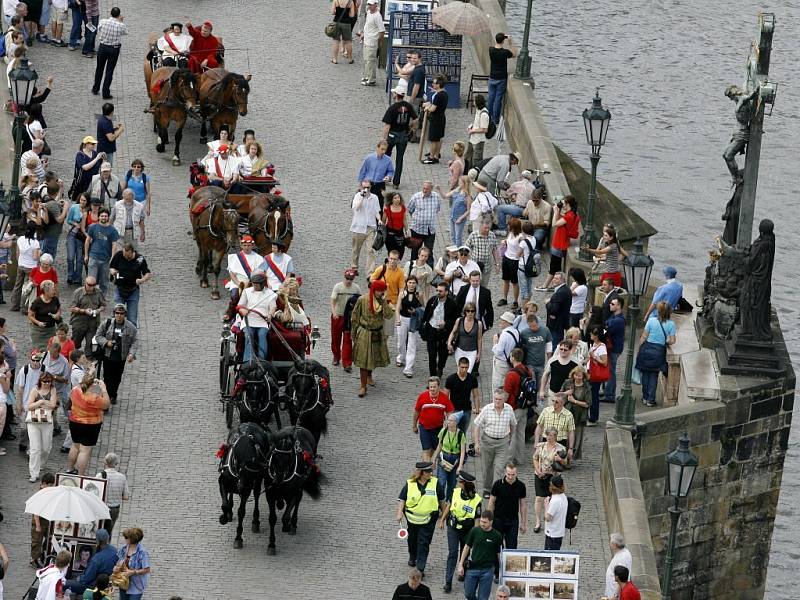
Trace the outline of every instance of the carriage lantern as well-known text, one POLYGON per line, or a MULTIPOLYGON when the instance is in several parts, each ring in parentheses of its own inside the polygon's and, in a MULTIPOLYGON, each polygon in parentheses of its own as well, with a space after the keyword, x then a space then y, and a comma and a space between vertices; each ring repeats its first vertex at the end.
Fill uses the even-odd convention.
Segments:
POLYGON ((321 334, 318 326, 313 326, 310 338, 311 340, 312 348, 315 348, 316 344, 321 338, 321 334))

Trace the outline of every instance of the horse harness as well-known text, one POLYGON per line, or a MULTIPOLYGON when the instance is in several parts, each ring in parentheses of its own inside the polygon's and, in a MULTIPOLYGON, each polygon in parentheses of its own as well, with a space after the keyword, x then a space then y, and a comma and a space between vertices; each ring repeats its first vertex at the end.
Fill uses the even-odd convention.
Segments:
POLYGON ((259 409, 254 409, 248 401, 248 395, 245 393, 241 402, 244 407, 252 414, 261 414, 267 411, 273 403, 272 396, 272 385, 271 385, 269 373, 265 372, 264 378, 251 380, 249 379, 237 381, 237 384, 234 390, 234 396, 238 397, 241 391, 239 388, 239 381, 243 382, 241 388, 245 388, 246 393, 246 386, 264 383, 267 389, 267 401, 263 407, 259 409))
MULTIPOLYGON (((228 446, 226 454, 222 459, 218 470, 221 472, 226 471, 235 479, 239 479, 240 469, 235 457, 235 447, 246 435, 253 443, 260 458, 264 459, 260 466, 268 465, 271 461, 271 452, 268 458, 263 453, 261 447, 252 434, 240 434, 236 433, 233 442, 228 446)), ((260 474, 262 470, 252 468, 246 464, 240 468, 254 474, 260 474)))
MULTIPOLYGON (((180 108, 184 106, 186 101, 185 99, 178 98, 177 93, 173 94, 172 80, 174 75, 178 73, 177 71, 167 78, 159 81, 153 85, 153 90, 157 96, 165 98, 161 101, 154 98, 151 102, 151 107, 147 112, 153 111, 161 106, 165 106, 169 108, 180 108)), ((182 79, 182 76, 176 78, 176 84, 178 79, 182 79)))
POLYGON ((242 76, 233 77, 234 91, 231 95, 231 99, 227 105, 224 98, 225 88, 222 84, 224 83, 226 78, 222 78, 211 86, 205 102, 205 106, 207 114, 207 118, 213 117, 223 111, 227 111, 238 112, 238 106, 235 99, 236 93, 236 89, 240 86, 237 78, 242 76), (220 96, 217 103, 216 96, 220 96))
POLYGON ((305 471, 301 472, 299 469, 301 464, 300 457, 303 456, 303 462, 313 467, 313 462, 310 454, 303 449, 299 439, 295 438, 293 447, 286 450, 274 446, 268 460, 267 471, 272 485, 267 487, 276 487, 288 484, 296 478, 302 480, 305 475, 305 471), (292 472, 288 477, 284 476, 282 480, 277 477, 277 471, 273 465, 273 461, 275 453, 284 454, 294 454, 294 464, 292 468, 292 472))
POLYGON ((333 404, 330 389, 325 378, 321 377, 315 373, 296 372, 292 377, 313 377, 316 389, 316 398, 313 405, 301 409, 297 401, 298 397, 297 388, 294 384, 292 387, 292 403, 297 409, 298 417, 313 410, 319 405, 327 412, 333 404), (323 395, 323 388, 326 390, 323 395))
POLYGON ((215 198, 215 199, 211 199, 205 209, 198 216, 204 212, 208 211, 208 223, 205 225, 199 225, 194 226, 194 233, 196 238, 197 231, 203 229, 208 229, 210 235, 216 239, 225 239, 225 231, 220 232, 214 231, 213 223, 216 210, 220 209, 225 211, 224 205, 225 199, 215 198))

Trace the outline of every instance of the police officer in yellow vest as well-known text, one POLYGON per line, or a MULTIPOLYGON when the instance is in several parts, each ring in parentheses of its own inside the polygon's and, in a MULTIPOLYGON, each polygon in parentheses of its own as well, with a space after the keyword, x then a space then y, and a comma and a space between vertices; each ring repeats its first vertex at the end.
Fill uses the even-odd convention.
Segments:
MULTIPOLYGON (((475 482, 475 476, 462 470, 458 476, 458 486, 454 489, 451 501, 444 510, 442 520, 447 522, 447 531, 448 551, 444 592, 449 593, 452 589, 452 580, 460 553, 463 549, 468 532, 475 526, 481 515, 482 505, 482 497, 476 493, 475 482)), ((459 581, 463 581, 463 577, 459 577, 459 581)))
MULTIPOLYGON (((400 493, 396 514, 396 520, 400 523, 405 515, 408 526, 408 536, 407 540, 409 555, 408 565, 416 568, 424 575, 430 545, 440 510, 443 515, 446 507, 445 492, 443 482, 432 476, 433 464, 427 461, 416 463, 414 476, 407 480, 400 493)), ((444 521, 444 516, 439 520, 440 528, 444 521)))

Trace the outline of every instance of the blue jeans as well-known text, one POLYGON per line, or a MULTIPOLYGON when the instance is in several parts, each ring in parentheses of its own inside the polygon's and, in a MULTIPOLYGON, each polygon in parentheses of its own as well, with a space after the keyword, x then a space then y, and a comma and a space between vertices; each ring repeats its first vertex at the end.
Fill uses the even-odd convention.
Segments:
MULTIPOLYGON (((39 23, 39 25, 43 26, 46 28, 49 24, 50 20, 51 4, 49 0, 45 0, 42 4, 42 8, 39 23)), ((45 29, 45 34, 47 33, 45 29)))
POLYGON ((95 40, 97 31, 96 31, 99 21, 99 17, 90 17, 89 20, 95 28, 94 32, 90 31, 87 26, 84 32, 84 42, 82 50, 82 54, 87 54, 95 52, 95 40))
POLYGON ((40 242, 40 246, 42 254, 47 253, 51 255, 55 260, 56 256, 58 247, 59 236, 50 236, 42 238, 40 242))
POLYGON ((123 298, 118 288, 115 291, 115 297, 114 299, 115 303, 122 303, 126 305, 127 312, 126 319, 128 320, 138 327, 138 307, 140 296, 140 289, 138 286, 127 298, 123 298))
POLYGON ((536 241, 536 247, 539 252, 543 249, 545 241, 547 238, 547 230, 540 228, 534 230, 533 235, 536 241))
POLYGON ((463 549, 464 541, 469 530, 466 527, 462 529, 456 529, 449 525, 446 528, 447 532, 448 552, 447 557, 445 582, 451 584, 453 579, 460 554, 463 549))
POLYGON ((656 398, 656 394, 660 370, 648 370, 640 369, 641 373, 641 382, 643 398, 644 401, 655 402, 656 398))
POLYGON ((82 35, 82 30, 83 16, 79 7, 73 6, 71 9, 71 19, 72 23, 70 32, 69 43, 69 47, 76 48, 79 46, 82 35))
POLYGON ((110 269, 108 260, 101 260, 91 256, 89 256, 87 274, 96 278, 97 283, 105 298, 109 285, 110 269))
POLYGON ((529 278, 524 276, 524 274, 521 270, 518 275, 518 281, 520 292, 520 297, 524 299, 529 299, 532 294, 534 278, 529 278))
POLYGON ((83 269, 84 261, 83 263, 84 244, 76 239, 74 234, 70 233, 67 237, 66 243, 67 247, 67 277, 69 281, 78 283, 82 281, 83 269))
POLYGON ((454 219, 451 216, 450 223, 450 232, 453 245, 460 246, 463 244, 463 238, 465 229, 467 222, 466 218, 460 223, 456 223, 454 219))
POLYGON ((500 117, 502 112, 503 100, 506 91, 507 83, 507 79, 503 79, 499 80, 490 78, 488 81, 488 92, 487 105, 486 107, 489 112, 490 116, 495 124, 499 123, 500 117))
POLYGON ((610 376, 609 380, 604 384, 604 398, 606 402, 614 402, 616 397, 616 368, 621 353, 610 352, 608 355, 609 356, 610 376))
POLYGON ((266 360, 267 358, 268 342, 267 338, 268 334, 268 329, 264 327, 247 327, 248 333, 245 337, 245 347, 243 359, 245 362, 250 360, 252 353, 252 341, 254 337, 258 348, 257 353, 259 358, 266 360))
POLYGON ((488 600, 490 595, 494 577, 494 567, 479 569, 470 569, 466 571, 464 584, 465 596, 466 600, 488 600))
POLYGON ((496 211, 499 230, 507 230, 507 216, 509 215, 517 217, 521 217, 525 209, 515 204, 502 204, 497 206, 496 211))
POLYGON ((595 423, 599 420, 599 394, 602 383, 600 382, 590 382, 591 392, 591 401, 588 418, 590 422, 595 423))
POLYGON ((456 479, 457 475, 456 470, 458 466, 460 455, 443 452, 444 459, 455 466, 453 468, 449 473, 439 464, 437 468, 437 478, 442 481, 445 487, 445 498, 449 501, 453 490, 456 485, 456 479))

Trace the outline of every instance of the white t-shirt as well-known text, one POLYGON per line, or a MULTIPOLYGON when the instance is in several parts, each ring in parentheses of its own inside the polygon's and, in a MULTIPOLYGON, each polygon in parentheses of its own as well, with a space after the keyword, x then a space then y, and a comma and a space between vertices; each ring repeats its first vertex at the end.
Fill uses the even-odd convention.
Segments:
POLYGON ((35 139, 44 138, 44 130, 39 120, 35 120, 31 123, 25 125, 27 131, 31 140, 34 141, 35 139))
POLYGON ((617 598, 619 595, 619 587, 614 578, 614 568, 617 566, 625 566, 630 572, 632 568, 632 557, 630 552, 627 548, 623 548, 615 554, 610 562, 606 572, 606 576, 605 597, 609 598, 617 598))
POLYGON ((379 11, 372 13, 367 10, 365 17, 363 32, 364 45, 370 47, 377 47, 382 33, 385 32, 385 27, 383 22, 383 18, 379 11))
POLYGON ((17 243, 18 266, 28 269, 32 269, 38 265, 38 261, 34 256, 34 252, 40 249, 40 244, 38 240, 31 240, 23 236, 23 237, 18 238, 17 243))
POLYGON ((41 367, 34 369, 30 364, 19 367, 15 381, 16 389, 16 393, 19 394, 19 390, 22 389, 22 401, 23 409, 27 411, 28 399, 30 393, 37 385, 42 372, 41 367))
MULTIPOLYGON (((183 33, 176 35, 171 31, 168 34, 173 44, 177 49, 179 53, 186 53, 189 51, 192 41, 192 39, 190 35, 183 33)), ((160 51, 171 56, 176 56, 175 52, 165 39, 167 34, 166 34, 157 41, 157 46, 160 51)))
MULTIPOLYGON (((244 289, 238 305, 249 309, 253 309, 264 315, 272 315, 276 309, 276 303, 277 295, 271 290, 267 288, 257 292, 253 287, 244 289)), ((261 315, 254 312, 248 312, 246 324, 251 327, 268 328, 269 324, 261 315)))
MULTIPOLYGON (((457 260, 448 265, 444 272, 447 279, 460 268, 468 278, 471 271, 476 271, 480 272, 480 268, 476 262, 471 260, 467 260, 466 264, 462 264, 457 260)), ((468 282, 463 281, 460 277, 460 272, 452 279, 451 286, 453 294, 458 294, 459 290, 465 285, 469 285, 468 282)))
MULTIPOLYGON (((236 252, 228 255, 227 262, 228 270, 229 274, 234 275, 241 281, 249 281, 249 277, 246 272, 236 252)), ((262 256, 255 252, 251 252, 247 254, 242 253, 250 269, 251 274, 259 268, 264 261, 262 256)), ((228 289, 232 289, 238 287, 231 278, 224 286, 228 289)))
POLYGON ((350 231, 354 233, 365 234, 368 228, 375 228, 380 216, 380 207, 378 199, 375 194, 369 193, 365 198, 360 191, 354 197, 352 203, 353 216, 350 231))
MULTIPOLYGON (((481 129, 485 128, 488 129, 489 123, 489 111, 485 108, 475 112, 474 119, 472 125, 472 129, 481 129)), ((486 141, 485 133, 473 133, 469 134, 469 142, 473 144, 481 143, 486 141)))
POLYGON ((585 308, 588 292, 588 287, 585 285, 578 285, 573 291, 573 293, 570 311, 571 314, 582 314, 585 308))
POLYGON ((480 218, 482 214, 492 212, 499 202, 497 200, 492 194, 488 192, 481 192, 476 195, 470 206, 469 220, 475 222, 480 218))
POLYGON ((504 256, 510 260, 518 260, 521 255, 521 241, 524 237, 524 235, 520 233, 519 235, 513 235, 509 234, 506 240, 506 249, 504 256))
POLYGON ((568 504, 566 494, 552 494, 547 510, 547 515, 551 515, 551 520, 545 522, 545 535, 551 538, 563 538, 566 532, 566 519, 568 504))
POLYGON ((524 268, 532 249, 535 254, 536 248, 536 239, 532 236, 528 236, 522 233, 519 244, 522 249, 522 255, 520 258, 518 270, 524 274, 524 268), (525 241, 527 240, 530 244, 530 247, 525 241))

